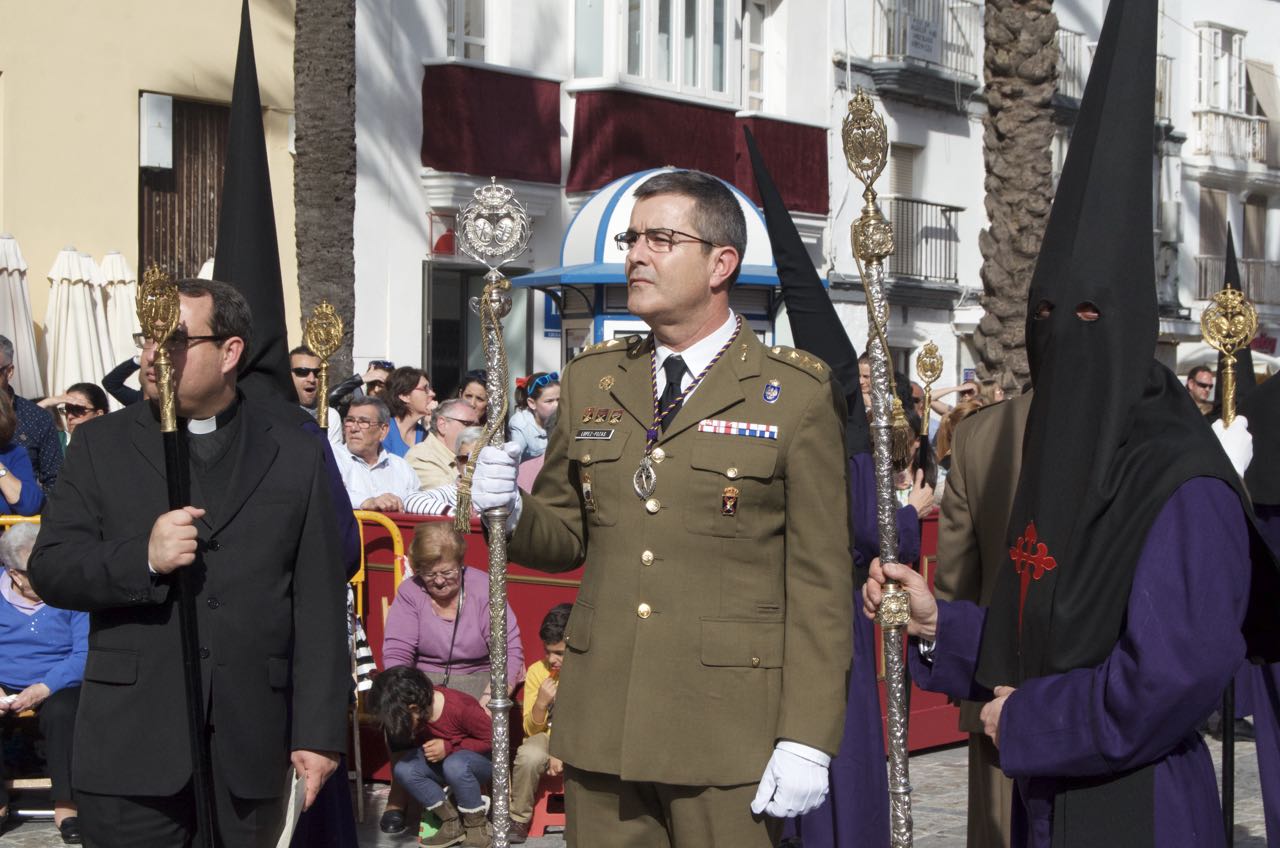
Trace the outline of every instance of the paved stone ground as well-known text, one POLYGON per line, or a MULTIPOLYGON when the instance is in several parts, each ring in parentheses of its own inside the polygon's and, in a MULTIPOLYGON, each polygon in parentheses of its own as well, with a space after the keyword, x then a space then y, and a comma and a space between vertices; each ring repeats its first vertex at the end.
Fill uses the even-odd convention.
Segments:
MULTIPOLYGON (((918 848, 955 848, 963 846, 966 822, 966 751, 963 746, 914 756, 910 762, 913 787, 914 845, 918 848)), ((1236 765, 1236 824, 1234 845, 1238 848, 1266 848, 1266 838, 1253 742, 1237 742, 1236 765)), ((359 847, 364 848, 406 848, 417 843, 411 835, 389 836, 379 833, 378 819, 385 805, 387 788, 384 783, 366 787, 366 819, 359 829, 359 847)), ((0 838, 0 845, 21 848, 43 848, 63 845, 51 821, 17 820, 0 838)), ((564 848, 564 839, 556 833, 525 842, 527 848, 564 848)), ((1220 775, 1220 744, 1209 739, 1209 747, 1220 775)))

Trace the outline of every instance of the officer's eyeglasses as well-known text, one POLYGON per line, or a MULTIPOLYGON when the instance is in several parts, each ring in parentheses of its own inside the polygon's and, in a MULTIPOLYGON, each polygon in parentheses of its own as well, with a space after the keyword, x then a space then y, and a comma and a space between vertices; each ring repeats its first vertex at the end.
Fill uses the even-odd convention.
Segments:
POLYGON ((615 245, 623 252, 629 252, 642 236, 649 250, 656 253, 668 253, 680 244, 695 242, 715 246, 715 243, 697 236, 668 228, 653 228, 642 231, 628 230, 614 236, 615 245))

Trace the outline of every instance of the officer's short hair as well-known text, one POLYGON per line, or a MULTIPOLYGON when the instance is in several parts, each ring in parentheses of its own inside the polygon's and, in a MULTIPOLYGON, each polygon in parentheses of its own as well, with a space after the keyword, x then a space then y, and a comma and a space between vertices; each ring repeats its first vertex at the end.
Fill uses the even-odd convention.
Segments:
MULTIPOLYGON (((736 283, 745 253, 747 236, 745 216, 734 194, 723 181, 703 172, 694 170, 678 170, 660 173, 640 184, 633 193, 637 201, 658 195, 673 194, 691 198, 694 202, 692 223, 698 232, 692 234, 718 245, 734 247, 738 254, 738 265, 729 277, 729 285, 736 283)), ((710 245, 703 245, 704 252, 710 250, 710 245)))

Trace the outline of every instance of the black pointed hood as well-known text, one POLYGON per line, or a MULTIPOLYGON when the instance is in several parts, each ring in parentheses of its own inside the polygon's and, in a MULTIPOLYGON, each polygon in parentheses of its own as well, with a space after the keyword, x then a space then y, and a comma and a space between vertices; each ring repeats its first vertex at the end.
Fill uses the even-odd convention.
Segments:
POLYGON ((1154 124, 1157 12, 1156 0, 1111 0, 1029 292, 1026 335, 1034 392, 1023 448, 1023 462, 1008 532, 1010 559, 1001 569, 984 636, 978 679, 988 687, 1099 664, 1120 635, 1133 574, 1149 527, 1176 488, 1191 477, 1213 475, 1239 487, 1239 481, 1183 386, 1154 356, 1158 331, 1153 242, 1154 124), (1080 317, 1096 309, 1096 321, 1080 317))
MULTIPOLYGON (((1235 360, 1236 380, 1235 398, 1237 409, 1257 386, 1250 348, 1246 347, 1242 350, 1237 352, 1235 360)), ((1241 280, 1232 231, 1228 225, 1224 280, 1223 288, 1228 289, 1241 290, 1241 280)), ((1217 378, 1215 386, 1215 417, 1221 417, 1222 394, 1224 385, 1224 373, 1227 367, 1227 357, 1219 352, 1217 378)))
POLYGON ((787 309, 795 346, 819 357, 831 367, 833 376, 845 394, 848 412, 845 437, 848 456, 871 451, 870 432, 858 380, 857 353, 843 327, 791 217, 769 172, 750 129, 744 126, 743 130, 761 200, 784 303, 787 309))
POLYGON ((1239 412, 1248 419, 1250 432, 1253 438, 1253 458, 1245 474, 1245 481, 1250 495, 1254 503, 1270 506, 1280 505, 1280 373, 1269 378, 1239 404, 1239 412))
POLYGON ((233 285, 246 299, 252 312, 254 337, 247 361, 241 364, 240 377, 242 386, 250 397, 277 396, 293 400, 297 396, 288 371, 287 336, 279 254, 272 199, 261 104, 252 37, 248 0, 243 0, 231 109, 228 149, 221 199, 214 271, 215 278, 233 285))

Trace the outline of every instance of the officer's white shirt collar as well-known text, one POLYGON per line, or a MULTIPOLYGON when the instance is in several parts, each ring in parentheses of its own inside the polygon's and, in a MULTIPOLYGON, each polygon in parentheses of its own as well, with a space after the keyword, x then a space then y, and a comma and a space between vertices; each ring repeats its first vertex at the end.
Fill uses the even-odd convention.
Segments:
MULTIPOLYGON (((682 388, 687 387, 697 375, 701 372, 732 337, 736 326, 736 317, 731 309, 726 322, 710 334, 679 353, 688 368, 682 380, 682 388)), ((666 385, 666 378, 663 366, 666 358, 676 352, 664 345, 658 343, 656 347, 657 365, 657 390, 660 396, 666 385)))

